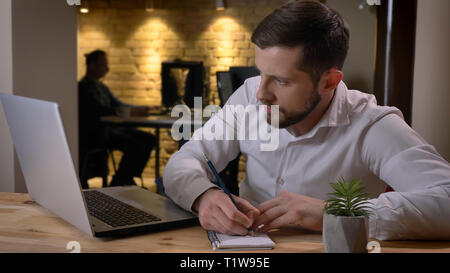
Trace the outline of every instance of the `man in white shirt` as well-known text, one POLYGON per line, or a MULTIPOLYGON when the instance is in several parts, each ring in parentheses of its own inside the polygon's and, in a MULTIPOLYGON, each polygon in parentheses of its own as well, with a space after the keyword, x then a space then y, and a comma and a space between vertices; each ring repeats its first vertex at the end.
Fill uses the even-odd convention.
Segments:
MULTIPOLYGON (((401 112, 397 108, 377 106, 374 96, 348 89, 342 81, 342 69, 348 49, 349 31, 340 15, 319 2, 300 1, 289 3, 274 11, 259 24, 252 35, 252 41, 255 45, 255 63, 262 75, 249 79, 231 96, 226 105, 241 105, 245 107, 253 105, 279 106, 279 111, 273 112, 272 107, 266 107, 267 124, 279 117, 278 146, 270 151, 261 149, 262 140, 199 140, 203 130, 197 130, 191 140, 172 156, 165 169, 163 179, 167 195, 185 209, 198 213, 200 222, 203 228, 229 234, 246 235, 250 226, 263 232, 292 224, 318 231, 322 229, 323 213, 328 195, 332 190, 330 183, 342 177, 346 179, 360 178, 371 197, 370 204, 374 211, 370 218, 370 237, 382 240, 391 239, 450 239, 450 165, 432 146, 428 144, 403 121, 401 112), (225 168, 228 162, 235 158, 240 151, 247 159, 247 173, 240 185, 240 196, 235 199, 241 211, 236 208, 226 194, 210 181, 215 179, 202 156, 206 154, 219 171, 225 168), (396 191, 384 193, 387 186, 392 187, 396 191)), ((225 125, 226 130, 234 130, 229 125, 229 118, 223 111, 210 119, 207 124, 225 125)), ((231 117, 239 124, 246 120, 245 116, 237 112, 231 117)), ((247 133, 253 128, 247 128, 247 133)))

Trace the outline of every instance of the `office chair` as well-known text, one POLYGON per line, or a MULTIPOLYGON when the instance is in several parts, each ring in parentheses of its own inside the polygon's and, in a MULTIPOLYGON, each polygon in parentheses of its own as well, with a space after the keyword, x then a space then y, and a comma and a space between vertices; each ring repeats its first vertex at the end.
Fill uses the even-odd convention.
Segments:
POLYGON ((259 71, 255 67, 251 66, 232 66, 228 69, 231 73, 232 77, 232 84, 233 90, 237 89, 243 84, 246 79, 256 76, 260 75, 259 71))
POLYGON ((108 158, 108 151, 103 148, 95 148, 84 151, 80 152, 80 181, 83 189, 88 189, 89 187, 87 180, 96 177, 102 177, 102 186, 105 187, 108 185, 107 180, 109 172, 108 163, 107 164, 108 158))
POLYGON ((232 73, 229 71, 217 71, 216 73, 217 85, 220 101, 220 106, 222 107, 233 93, 235 89, 233 88, 232 73))
MULTIPOLYGON (((112 165, 115 173, 116 173, 118 168, 112 152, 110 149, 104 148, 98 148, 86 151, 82 157, 81 155, 80 168, 80 181, 83 189, 89 188, 87 181, 88 180, 95 177, 102 177, 102 187, 108 187, 108 179, 109 172, 108 161, 108 157, 110 157, 112 161, 112 165)), ((141 181, 141 188, 147 189, 144 185, 143 175, 138 177, 141 181)))
MULTIPOLYGON (((118 168, 112 152, 110 149, 107 149, 109 155, 112 161, 112 165, 114 170, 114 173, 117 173, 118 168)), ((149 189, 145 187, 143 178, 142 174, 139 176, 134 176, 137 177, 141 180, 141 187, 144 189, 149 189)))
POLYGON ((93 142, 91 138, 84 136, 80 135, 79 152, 80 157, 79 168, 79 175, 82 188, 85 189, 89 188, 88 180, 95 177, 102 177, 102 187, 108 187, 108 178, 109 172, 108 161, 108 157, 111 157, 113 165, 114 173, 116 173, 117 169, 113 155, 112 150, 107 147, 108 139, 109 135, 107 130, 105 130, 102 137, 96 142, 93 142))
MULTIPOLYGON (((219 175, 226 186, 231 193, 237 196, 239 195, 238 178, 239 165, 240 153, 236 158, 229 162, 225 169, 220 172, 219 175)), ((162 178, 160 180, 156 181, 157 187, 157 192, 161 194, 164 194, 164 188, 162 178)), ((179 149, 188 141, 186 140, 180 140, 179 143, 179 149)))
MULTIPOLYGON (((221 108, 233 93, 247 78, 259 75, 259 73, 255 67, 230 67, 230 71, 217 71, 216 73, 218 93, 219 93, 221 108)), ((225 169, 220 172, 219 175, 230 192, 235 195, 239 195, 238 177, 240 153, 236 158, 229 162, 225 169)), ((164 194, 164 187, 162 179, 156 179, 157 191, 160 194, 164 194)), ((180 140, 178 144, 179 149, 188 141, 186 140, 180 140)))
POLYGON ((246 79, 259 75, 259 71, 255 67, 237 66, 232 67, 227 71, 217 71, 216 73, 217 85, 221 106, 222 107, 233 93, 243 84, 246 79))
MULTIPOLYGON (((259 75, 259 71, 254 67, 238 66, 230 67, 229 71, 216 71, 217 86, 220 100, 221 108, 227 102, 229 98, 234 92, 237 89, 242 85, 247 78, 253 77, 259 75)), ((239 153, 237 157, 228 163, 225 169, 219 174, 227 187, 233 194, 238 195, 239 193, 238 181, 239 163, 241 153, 239 153)))
MULTIPOLYGON (((254 67, 238 66, 230 67, 229 71, 216 71, 217 86, 220 100, 220 106, 223 107, 235 90, 239 88, 244 82, 248 78, 253 77, 259 75, 259 71, 254 67)), ((238 179, 240 152, 237 157, 228 163, 225 169, 219 174, 227 187, 233 194, 237 195, 239 194, 238 179)))

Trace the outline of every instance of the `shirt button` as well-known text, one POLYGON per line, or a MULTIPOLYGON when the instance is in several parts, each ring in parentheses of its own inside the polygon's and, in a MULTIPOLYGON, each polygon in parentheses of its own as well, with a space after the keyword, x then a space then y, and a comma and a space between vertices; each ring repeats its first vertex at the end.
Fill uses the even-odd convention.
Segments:
POLYGON ((284 180, 282 178, 278 178, 277 180, 277 184, 282 185, 284 184, 284 180))

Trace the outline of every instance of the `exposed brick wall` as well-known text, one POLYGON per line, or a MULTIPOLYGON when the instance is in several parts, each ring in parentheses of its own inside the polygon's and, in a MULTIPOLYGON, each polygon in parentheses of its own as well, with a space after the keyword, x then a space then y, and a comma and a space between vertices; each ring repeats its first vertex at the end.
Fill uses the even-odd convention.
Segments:
MULTIPOLYGON (((203 61, 208 75, 206 79, 211 95, 205 100, 212 104, 220 104, 216 86, 216 71, 228 70, 229 66, 250 66, 254 64, 254 48, 250 41, 251 32, 259 21, 274 9, 287 1, 283 0, 226 0, 227 8, 223 11, 215 11, 215 0, 191 0, 187 1, 171 0, 155 1, 156 7, 153 12, 145 12, 143 0, 89 0, 89 14, 78 14, 78 77, 80 78, 85 74, 84 54, 96 49, 105 50, 108 54, 110 71, 103 81, 123 102, 141 105, 161 105, 161 62, 180 58, 187 61, 203 61)), ((177 143, 171 139, 167 130, 161 130, 161 173, 171 154, 177 150, 177 143)), ((154 158, 152 158, 144 171, 144 177, 154 177, 154 158)), ((240 179, 242 179, 245 171, 245 161, 240 163, 240 179)), ((120 158, 120 153, 114 153, 120 158)))

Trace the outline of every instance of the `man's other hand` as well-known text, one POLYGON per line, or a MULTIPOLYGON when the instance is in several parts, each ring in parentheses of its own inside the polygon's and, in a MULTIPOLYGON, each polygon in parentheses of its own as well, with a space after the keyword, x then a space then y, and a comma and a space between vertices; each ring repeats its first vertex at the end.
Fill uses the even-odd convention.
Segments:
POLYGON ((267 231, 289 225, 297 225, 309 229, 318 231, 322 230, 323 215, 326 202, 322 200, 285 191, 282 192, 276 197, 261 204, 257 207, 261 213, 257 219, 255 219, 253 226, 254 230, 258 232, 267 232, 267 231), (261 228, 257 229, 261 224, 265 225, 261 228))

